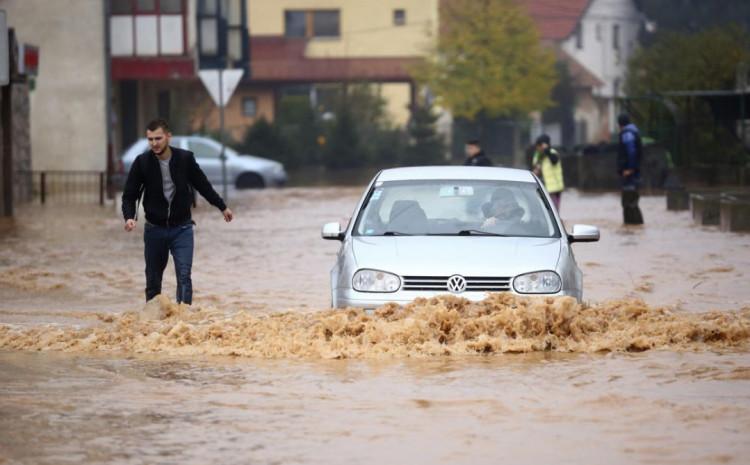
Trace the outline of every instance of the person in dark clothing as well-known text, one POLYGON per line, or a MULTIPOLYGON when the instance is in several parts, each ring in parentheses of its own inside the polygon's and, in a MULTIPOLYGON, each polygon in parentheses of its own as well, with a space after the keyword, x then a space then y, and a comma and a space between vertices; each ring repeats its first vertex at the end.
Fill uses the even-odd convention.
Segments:
POLYGON ((129 232, 135 229, 137 216, 137 202, 142 193, 146 221, 144 227, 144 247, 146 283, 146 302, 161 293, 162 277, 171 251, 175 267, 177 282, 176 298, 178 303, 192 304, 192 289, 191 272, 194 246, 191 207, 193 200, 193 187, 211 204, 221 210, 225 221, 232 222, 233 214, 213 188, 191 152, 170 146, 171 135, 168 123, 158 118, 147 125, 146 135, 150 149, 136 158, 132 165, 126 181, 122 197, 122 211, 125 222, 125 230, 129 232))
POLYGON ((627 114, 621 114, 618 118, 618 124, 620 128, 617 167, 621 180, 622 191, 621 200, 623 211, 624 225, 640 225, 644 223, 642 213, 639 207, 639 195, 638 190, 640 182, 640 165, 643 152, 641 139, 638 128, 632 124, 627 114))
POLYGON ((491 160, 486 156, 482 150, 478 140, 468 140, 465 145, 465 153, 467 158, 464 162, 464 166, 493 166, 491 160))

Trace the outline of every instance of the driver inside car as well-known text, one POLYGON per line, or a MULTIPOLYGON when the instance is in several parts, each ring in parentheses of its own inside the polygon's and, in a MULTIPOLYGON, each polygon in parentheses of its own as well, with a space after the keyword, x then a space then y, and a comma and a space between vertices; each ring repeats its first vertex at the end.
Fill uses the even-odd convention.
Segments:
POLYGON ((483 205, 482 210, 486 218, 482 224, 481 229, 496 233, 506 234, 518 229, 520 225, 521 219, 524 215, 524 211, 519 204, 511 190, 506 188, 498 188, 493 191, 489 202, 483 205))

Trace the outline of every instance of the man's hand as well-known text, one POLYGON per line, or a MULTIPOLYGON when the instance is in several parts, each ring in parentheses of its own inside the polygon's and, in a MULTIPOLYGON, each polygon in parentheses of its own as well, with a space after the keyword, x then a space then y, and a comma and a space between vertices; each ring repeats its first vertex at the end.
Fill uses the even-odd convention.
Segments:
POLYGON ((133 219, 128 219, 125 223, 124 227, 125 231, 129 232, 135 229, 136 225, 136 221, 133 219))
POLYGON ((226 208, 222 213, 226 222, 231 222, 233 219, 233 212, 228 208, 226 208))
POLYGON ((623 169, 622 175, 623 177, 627 177, 634 173, 634 170, 632 169, 625 169, 624 171, 623 169))

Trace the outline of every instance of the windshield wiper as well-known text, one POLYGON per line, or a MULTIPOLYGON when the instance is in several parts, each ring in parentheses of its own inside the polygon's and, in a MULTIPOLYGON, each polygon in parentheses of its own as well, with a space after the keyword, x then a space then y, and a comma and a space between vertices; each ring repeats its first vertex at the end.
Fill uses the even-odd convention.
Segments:
POLYGON ((411 236, 412 234, 405 233, 396 231, 387 231, 383 233, 383 236, 411 236))
POLYGON ((505 237, 509 237, 505 234, 495 233, 474 229, 466 229, 458 232, 457 235, 462 236, 469 236, 473 235, 482 236, 490 236, 505 237))

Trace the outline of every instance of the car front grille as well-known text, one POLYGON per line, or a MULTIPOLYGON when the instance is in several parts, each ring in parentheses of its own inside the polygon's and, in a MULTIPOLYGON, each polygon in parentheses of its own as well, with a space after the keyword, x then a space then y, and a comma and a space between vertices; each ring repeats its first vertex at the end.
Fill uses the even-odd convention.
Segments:
MULTIPOLYGON (((409 291, 426 291, 449 292, 448 285, 449 276, 402 276, 402 290, 409 291)), ((466 283, 466 289, 462 292, 493 292, 506 291, 510 290, 510 282, 512 278, 508 277, 465 277, 466 283)))

